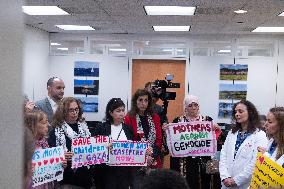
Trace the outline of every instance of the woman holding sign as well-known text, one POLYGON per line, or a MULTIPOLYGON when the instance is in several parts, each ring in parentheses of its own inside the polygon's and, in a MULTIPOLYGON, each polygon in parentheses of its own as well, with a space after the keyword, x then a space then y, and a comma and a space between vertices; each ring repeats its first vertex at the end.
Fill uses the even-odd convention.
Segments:
POLYGON ((267 152, 263 155, 265 155, 277 163, 281 166, 284 167, 284 107, 274 107, 276 108, 271 108, 269 112, 266 117, 266 121, 264 126, 266 131, 267 135, 271 136, 271 138, 269 142, 267 152))
POLYGON ((49 136, 48 142, 51 147, 58 146, 63 146, 64 151, 69 152, 65 156, 68 161, 67 167, 64 171, 63 179, 61 182, 61 187, 62 189, 75 187, 79 187, 89 189, 92 185, 92 178, 89 169, 86 167, 82 167, 74 170, 71 168, 72 154, 70 156, 72 139, 81 137, 83 138, 92 136, 91 135, 82 115, 83 113, 81 105, 78 99, 71 97, 64 97, 60 103, 54 115, 52 125, 54 129, 50 131, 49 136))
MULTIPOLYGON (((210 185, 213 181, 210 175, 206 173, 205 167, 207 162, 211 159, 211 157, 205 156, 200 156, 194 157, 188 156, 190 157, 183 158, 175 157, 171 157, 170 161, 170 165, 171 169, 175 170, 181 173, 186 179, 190 188, 194 188, 198 189, 200 188, 205 189, 209 189, 210 185)), ((212 121, 213 119, 208 116, 204 116, 200 115, 199 104, 199 98, 193 95, 189 95, 184 98, 184 115, 180 117, 174 118, 173 123, 183 122, 200 121, 212 121)), ((221 133, 221 129, 217 124, 213 124, 213 128, 215 129, 216 140, 221 133)), ((213 185, 221 183, 214 181, 213 185)), ((211 186, 214 188, 218 188, 218 186, 211 186)))
POLYGON ((162 144, 162 136, 159 116, 155 113, 153 113, 152 105, 153 105, 151 94, 147 90, 138 89, 135 93, 132 98, 131 111, 125 116, 125 124, 129 125, 133 128, 134 134, 134 140, 141 141, 148 141, 152 149, 152 155, 153 161, 149 165, 150 168, 161 168, 162 166, 160 156, 162 144))
MULTIPOLYGON (((95 135, 111 136, 111 139, 121 141, 133 140, 133 129, 129 126, 123 123, 125 115, 125 105, 123 101, 119 98, 112 98, 108 103, 106 107, 105 118, 105 122, 97 127, 94 132, 94 136, 95 135)), ((132 167, 121 166, 117 166, 95 165, 95 177, 96 189, 129 189, 129 187, 132 183, 132 167)))
POLYGON ((222 148, 219 167, 222 184, 222 188, 248 189, 250 182, 256 159, 257 151, 257 147, 266 147, 268 142, 265 133, 259 129, 261 126, 259 116, 257 111, 254 105, 250 102, 246 100, 242 100, 235 104, 233 108, 233 121, 235 121, 235 125, 232 129, 228 134, 225 142, 222 148))

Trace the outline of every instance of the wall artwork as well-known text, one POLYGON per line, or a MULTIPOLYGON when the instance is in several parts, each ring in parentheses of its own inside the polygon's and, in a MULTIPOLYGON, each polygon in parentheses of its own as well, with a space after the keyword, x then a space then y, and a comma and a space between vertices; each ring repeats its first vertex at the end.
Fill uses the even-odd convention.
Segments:
POLYGON ((234 105, 234 103, 230 102, 219 102, 219 106, 218 117, 221 118, 231 118, 232 114, 232 110, 234 105))
POLYGON ((75 97, 79 100, 80 100, 83 107, 83 112, 98 112, 98 97, 75 97))
POLYGON ((75 61, 74 66, 74 76, 86 76, 95 77, 99 77, 99 63, 97 62, 81 61, 75 61))
POLYGON ((220 64, 220 80, 239 80, 246 81, 247 79, 248 69, 248 65, 234 64, 220 64))
POLYGON ((87 96, 88 95, 98 95, 99 85, 99 80, 82 80, 74 79, 74 94, 83 94, 87 96))
POLYGON ((247 91, 247 85, 245 84, 219 84, 219 99, 226 100, 230 100, 234 99, 237 100, 246 99, 247 91))

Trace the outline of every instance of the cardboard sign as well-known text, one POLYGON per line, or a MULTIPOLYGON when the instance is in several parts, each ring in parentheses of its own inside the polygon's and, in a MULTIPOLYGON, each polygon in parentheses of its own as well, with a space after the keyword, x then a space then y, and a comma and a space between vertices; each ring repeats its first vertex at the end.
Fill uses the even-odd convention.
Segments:
POLYGON ((41 185, 52 181, 57 180, 59 181, 63 179, 63 168, 62 163, 64 159, 64 152, 63 148, 60 146, 58 147, 57 147, 42 149, 35 150, 32 160, 33 173, 32 180, 32 185, 33 187, 41 185))
POLYGON ((212 122, 206 121, 194 121, 192 122, 187 122, 173 123, 169 124, 166 130, 167 138, 167 142, 171 156, 174 157, 200 156, 212 156, 216 153, 217 149, 217 142, 216 138, 215 133, 212 129, 212 122))
POLYGON ((107 136, 94 136, 96 137, 79 138, 73 139, 72 142, 72 153, 73 151, 74 155, 72 158, 72 168, 76 168, 84 166, 99 164, 108 162, 108 150, 107 146, 109 145, 109 137, 107 136))
POLYGON ((146 151, 148 148, 148 142, 132 141, 119 141, 116 140, 112 141, 112 149, 110 150, 109 157, 109 165, 112 166, 147 166, 146 155, 146 151))
POLYGON ((284 168, 279 165, 278 164, 259 152, 257 158, 254 171, 250 185, 250 188, 254 189, 257 188, 284 188, 284 168))

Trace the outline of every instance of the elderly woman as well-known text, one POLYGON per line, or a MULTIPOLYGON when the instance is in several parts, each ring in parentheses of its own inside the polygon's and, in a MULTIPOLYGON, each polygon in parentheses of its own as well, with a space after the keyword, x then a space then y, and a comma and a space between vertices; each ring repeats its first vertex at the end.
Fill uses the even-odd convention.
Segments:
POLYGON ((67 97, 62 99, 54 115, 53 120, 52 126, 54 127, 49 134, 49 138, 48 140, 50 147, 58 146, 62 146, 65 151, 65 156, 68 162, 67 168, 64 171, 63 179, 61 182, 61 188, 65 189, 74 188, 78 189, 79 188, 90 188, 92 185, 92 178, 89 170, 87 167, 83 167, 73 170, 71 167, 71 162, 72 158, 71 147, 72 139, 82 137, 90 137, 91 135, 82 115, 83 114, 82 109, 80 102, 76 99, 72 97, 67 97))
MULTIPOLYGON (((187 157, 185 158, 171 157, 170 162, 170 168, 179 172, 185 177, 187 181, 190 188, 195 188, 210 189, 210 183, 212 183, 210 174, 206 174, 205 165, 207 161, 211 159, 211 157, 204 157, 197 156, 199 157, 187 157)), ((172 121, 175 123, 181 122, 200 121, 213 121, 212 117, 200 115, 199 105, 200 106, 198 97, 191 95, 187 95, 184 99, 184 115, 176 118, 172 121)), ((216 138, 218 138, 221 133, 221 129, 217 124, 213 124, 213 128, 215 129, 216 138)), ((216 180, 215 183, 216 185, 216 180)))
POLYGON ((271 108, 269 112, 266 117, 266 121, 264 125, 267 135, 271 136, 271 138, 268 145, 267 152, 264 154, 284 168, 284 107, 274 107, 276 108, 271 108))
POLYGON ((222 184, 222 189, 228 188, 237 189, 247 189, 249 186, 255 164, 257 152, 257 147, 266 147, 268 141, 265 132, 259 129, 261 126, 259 116, 257 110, 254 105, 250 101, 242 100, 235 104, 233 108, 233 121, 235 121, 235 125, 232 129, 228 134, 226 138, 225 142, 222 148, 221 153, 219 167, 222 184))

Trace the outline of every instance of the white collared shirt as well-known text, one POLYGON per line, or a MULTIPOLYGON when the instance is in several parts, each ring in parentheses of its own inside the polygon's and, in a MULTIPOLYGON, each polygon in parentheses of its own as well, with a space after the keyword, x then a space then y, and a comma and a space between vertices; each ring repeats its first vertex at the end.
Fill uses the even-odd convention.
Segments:
POLYGON ((58 104, 52 100, 48 95, 47 97, 48 99, 53 111, 54 114, 57 109, 58 105, 58 104))
POLYGON ((111 124, 111 136, 113 140, 120 140, 124 141, 122 140, 127 140, 127 138, 124 131, 122 127, 122 124, 116 126, 116 125, 111 124))

